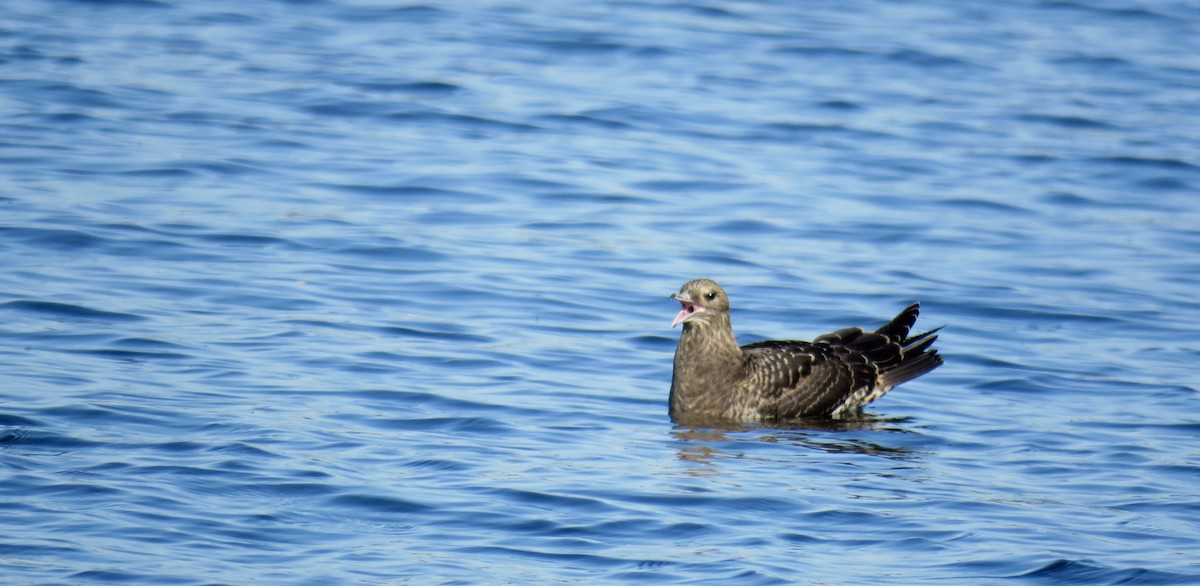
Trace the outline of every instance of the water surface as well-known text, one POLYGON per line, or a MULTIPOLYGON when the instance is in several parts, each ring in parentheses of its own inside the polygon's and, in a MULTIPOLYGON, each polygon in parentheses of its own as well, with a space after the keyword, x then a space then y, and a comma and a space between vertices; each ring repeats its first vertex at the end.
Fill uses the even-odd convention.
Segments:
POLYGON ((30 0, 7 7, 0 34, 0 374, 0 573, 8 584, 289 584, 710 582, 737 584, 1100 583, 1190 584, 1200 581, 1199 291, 1200 287, 1200 7, 1186 2, 849 3, 705 2, 216 2, 30 0), (943 325, 944 367, 881 398, 858 422, 698 430, 674 426, 666 414, 676 308, 666 296, 694 277, 715 277, 731 293, 738 339, 807 338, 847 325, 875 326, 918 298, 928 327, 943 325))

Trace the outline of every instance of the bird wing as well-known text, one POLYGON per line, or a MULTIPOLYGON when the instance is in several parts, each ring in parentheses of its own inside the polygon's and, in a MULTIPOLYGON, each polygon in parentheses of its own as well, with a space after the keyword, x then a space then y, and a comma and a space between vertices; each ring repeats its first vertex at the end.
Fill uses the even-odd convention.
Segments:
POLYGON ((826 341, 814 342, 790 341, 765 341, 742 347, 747 360, 748 382, 761 391, 764 399, 762 406, 763 415, 771 418, 784 419, 805 416, 826 416, 834 414, 844 407, 848 401, 864 399, 875 391, 879 381, 880 367, 873 363, 866 354, 852 350, 846 346, 832 344, 826 341))
POLYGON ((910 330, 918 316, 920 304, 912 304, 887 324, 872 332, 855 327, 843 329, 817 337, 813 342, 791 341, 765 341, 743 346, 750 385, 765 398, 759 408, 764 416, 783 419, 801 416, 835 416, 848 409, 857 409, 880 397, 894 386, 917 377, 941 365, 943 360, 932 347, 940 328, 909 337, 910 330))

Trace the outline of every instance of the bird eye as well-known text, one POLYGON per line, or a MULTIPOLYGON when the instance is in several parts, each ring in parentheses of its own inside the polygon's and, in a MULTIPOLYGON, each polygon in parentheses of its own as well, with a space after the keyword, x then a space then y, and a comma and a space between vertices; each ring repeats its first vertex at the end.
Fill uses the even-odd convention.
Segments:
POLYGON ((711 291, 704 295, 704 297, 707 301, 711 301, 715 299, 719 295, 715 292, 711 292, 711 291))

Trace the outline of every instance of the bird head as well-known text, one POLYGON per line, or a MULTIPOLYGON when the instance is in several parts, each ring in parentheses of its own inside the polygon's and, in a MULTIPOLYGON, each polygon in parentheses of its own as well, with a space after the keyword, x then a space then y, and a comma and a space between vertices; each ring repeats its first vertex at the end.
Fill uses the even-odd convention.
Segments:
POLYGON ((707 279, 697 279, 688 282, 683 285, 678 293, 672 294, 669 298, 681 302, 682 308, 672 323, 672 328, 681 323, 690 324, 704 324, 717 319, 719 315, 726 314, 729 310, 729 303, 728 298, 722 288, 714 281, 707 279))

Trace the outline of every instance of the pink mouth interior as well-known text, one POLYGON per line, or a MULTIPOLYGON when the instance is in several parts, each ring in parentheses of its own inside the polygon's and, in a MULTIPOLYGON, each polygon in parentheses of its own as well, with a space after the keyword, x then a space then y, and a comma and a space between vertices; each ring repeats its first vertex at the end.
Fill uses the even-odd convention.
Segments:
POLYGON ((682 307, 681 311, 677 315, 672 323, 672 328, 698 311, 703 311, 703 308, 697 306, 693 303, 680 300, 682 307))

